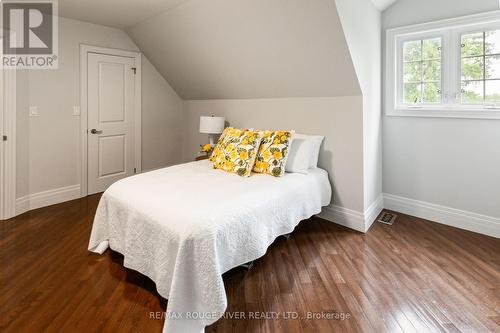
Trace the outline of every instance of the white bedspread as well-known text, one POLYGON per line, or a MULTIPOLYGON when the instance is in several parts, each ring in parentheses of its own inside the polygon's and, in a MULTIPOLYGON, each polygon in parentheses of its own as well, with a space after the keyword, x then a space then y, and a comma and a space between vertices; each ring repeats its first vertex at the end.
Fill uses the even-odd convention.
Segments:
POLYGON ((209 161, 200 161, 158 170, 124 179, 112 185, 103 195, 97 210, 90 239, 89 250, 102 254, 108 247, 124 255, 124 266, 140 272, 153 280, 160 295, 168 299, 167 314, 163 332, 174 333, 198 333, 221 317, 226 309, 227 303, 222 274, 235 267, 263 256, 269 246, 278 236, 292 232, 299 222, 320 212, 322 207, 328 205, 331 199, 331 188, 326 172, 321 169, 311 170, 308 175, 287 173, 281 178, 257 174, 244 178, 213 169, 209 161), (202 319, 188 319, 199 315, 202 319), (168 319, 171 316, 184 319, 168 319))

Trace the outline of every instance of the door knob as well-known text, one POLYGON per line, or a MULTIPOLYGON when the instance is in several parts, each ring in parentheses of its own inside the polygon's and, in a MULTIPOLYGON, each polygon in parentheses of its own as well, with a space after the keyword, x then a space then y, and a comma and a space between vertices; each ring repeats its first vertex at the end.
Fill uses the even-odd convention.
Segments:
POLYGON ((102 130, 92 129, 91 132, 91 134, 102 134, 103 131, 102 130))

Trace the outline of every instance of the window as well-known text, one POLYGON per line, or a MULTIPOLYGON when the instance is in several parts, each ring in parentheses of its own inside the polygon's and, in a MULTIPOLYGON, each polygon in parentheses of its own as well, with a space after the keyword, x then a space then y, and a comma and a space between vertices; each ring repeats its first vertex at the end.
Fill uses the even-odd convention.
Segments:
POLYGON ((461 104, 490 104, 500 103, 500 29, 498 30, 483 31, 474 33, 462 34, 461 39, 461 104))
POLYGON ((486 118, 500 119, 500 11, 408 27, 394 29, 387 31, 387 68, 386 99, 387 113, 391 115, 432 116, 486 118))
POLYGON ((403 101, 405 104, 436 103, 441 103, 442 99, 441 92, 441 38, 434 38, 403 42, 403 101))

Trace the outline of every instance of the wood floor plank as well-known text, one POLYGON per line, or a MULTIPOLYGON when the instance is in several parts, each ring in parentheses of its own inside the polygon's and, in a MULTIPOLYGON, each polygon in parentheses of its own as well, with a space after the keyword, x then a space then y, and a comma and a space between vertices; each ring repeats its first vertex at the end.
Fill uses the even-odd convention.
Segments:
MULTIPOLYGON (((288 239, 280 237, 256 263, 251 270, 236 268, 224 274, 228 305, 226 317, 207 328, 207 332, 297 333, 306 332, 500 332, 500 240, 419 219, 399 213, 394 226, 375 224, 367 234, 362 234, 317 218, 303 221, 288 239), (255 318, 271 312, 278 314, 274 319, 255 318), (240 319, 233 318, 235 313, 241 313, 240 319)), ((0 331, 20 333, 55 332, 161 332, 167 301, 157 294, 154 282, 139 273, 123 268, 123 256, 109 250, 101 256, 86 251, 95 211, 100 195, 90 197, 36 210, 0 223, 0 331)))

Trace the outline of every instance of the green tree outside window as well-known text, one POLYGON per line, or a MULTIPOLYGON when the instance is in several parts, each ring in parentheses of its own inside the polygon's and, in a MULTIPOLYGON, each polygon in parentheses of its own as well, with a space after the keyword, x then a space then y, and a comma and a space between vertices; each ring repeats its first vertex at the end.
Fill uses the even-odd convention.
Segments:
POLYGON ((492 31, 487 31, 463 34, 461 38, 461 100, 462 104, 471 104, 500 103, 500 30, 494 30, 492 31))
POLYGON ((442 42, 441 38, 431 38, 405 42, 403 45, 403 102, 406 104, 436 104, 442 102, 441 83, 442 78, 441 62, 442 64, 441 53, 441 46, 442 42))

